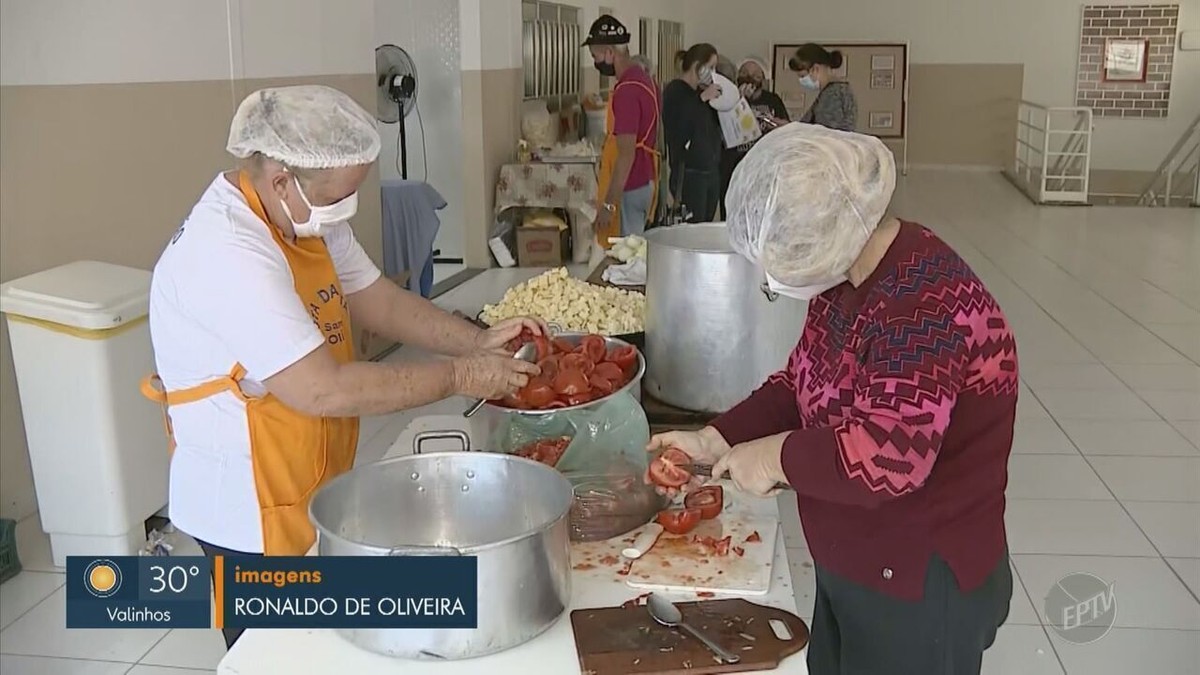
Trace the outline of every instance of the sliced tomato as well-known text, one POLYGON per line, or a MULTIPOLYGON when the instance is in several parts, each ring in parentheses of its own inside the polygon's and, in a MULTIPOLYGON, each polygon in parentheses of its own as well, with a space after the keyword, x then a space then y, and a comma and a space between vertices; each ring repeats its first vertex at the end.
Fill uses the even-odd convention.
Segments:
POLYGON ((586 354, 595 364, 606 359, 607 346, 604 338, 598 335, 588 335, 581 339, 580 346, 582 353, 586 354))
POLYGON ((552 346, 554 353, 563 354, 571 353, 575 347, 571 342, 561 338, 556 338, 552 340, 552 346))
POLYGON ((608 396, 615 391, 614 383, 610 380, 599 376, 594 373, 589 378, 589 382, 593 393, 598 397, 608 396))
POLYGON ((578 395, 588 391, 590 386, 586 376, 578 370, 563 367, 555 377, 553 383, 553 387, 556 392, 563 396, 567 396, 578 395))
POLYGON ((701 520, 699 509, 678 508, 661 511, 657 516, 657 522, 669 533, 679 535, 685 534, 693 530, 701 520))
POLYGON ((636 348, 630 345, 625 345, 614 349, 608 352, 607 356, 607 360, 621 368, 624 373, 630 373, 635 369, 638 361, 637 352, 636 348))
POLYGON ((552 348, 549 339, 544 336, 537 336, 532 338, 532 342, 536 345, 536 360, 540 361, 552 355, 552 348))
POLYGON ((613 382, 618 382, 624 380, 626 376, 621 367, 611 362, 604 361, 602 362, 597 362, 592 375, 600 376, 613 382))
POLYGON ((561 458, 571 441, 571 437, 561 437, 543 439, 527 444, 517 449, 514 454, 554 467, 561 458))
POLYGON ((501 404, 506 407, 521 410, 528 409, 528 406, 524 399, 519 396, 520 392, 514 393, 516 394, 507 395, 501 399, 501 404))
POLYGON ((580 405, 594 400, 594 395, 590 392, 582 392, 584 393, 573 395, 564 395, 561 400, 562 400, 569 406, 580 405))
POLYGON ((589 357, 584 354, 578 353, 572 353, 560 357, 560 369, 573 369, 578 370, 585 375, 589 375, 595 370, 595 364, 589 357))
POLYGON ((753 531, 745 540, 745 543, 757 543, 762 541, 761 537, 757 531, 753 531))
POLYGON ((717 541, 713 546, 713 551, 716 556, 724 556, 728 555, 730 548, 731 540, 731 536, 727 536, 722 539, 717 541))
POLYGON ((687 495, 684 502, 685 506, 691 508, 697 508, 701 513, 703 519, 707 520, 717 517, 723 509, 723 488, 719 485, 709 485, 701 488, 687 495))
POLYGON ((559 357, 554 355, 539 360, 537 364, 541 370, 540 377, 551 383, 559 371, 559 357))
POLYGON ((743 557, 745 552, 744 548, 737 546, 732 546, 730 550, 734 553, 739 557, 743 557))
POLYGON ((531 409, 541 409, 557 398, 557 393, 546 379, 540 377, 532 379, 523 389, 519 391, 518 395, 531 409))
POLYGON ((649 463, 649 472, 651 481, 662 487, 677 488, 687 483, 691 478, 691 473, 681 466, 691 464, 691 458, 681 450, 674 448, 669 448, 649 463))

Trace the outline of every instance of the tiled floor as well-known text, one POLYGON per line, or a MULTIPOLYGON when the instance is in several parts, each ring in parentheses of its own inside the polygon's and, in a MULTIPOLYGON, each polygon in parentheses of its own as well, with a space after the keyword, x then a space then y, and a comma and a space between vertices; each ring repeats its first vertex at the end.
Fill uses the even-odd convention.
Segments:
MULTIPOLYGON (((1032 673, 1181 675, 1200 672, 1200 385, 1200 214, 1196 210, 1115 208, 1035 208, 997 176, 978 173, 912 173, 898 188, 895 212, 933 227, 966 257, 1000 301, 1017 331, 1023 383, 1010 475, 1007 521, 1016 582, 1009 621, 985 656, 984 670, 991 675, 1032 673), (1052 585, 1069 572, 1087 572, 1115 584, 1116 626, 1105 638, 1088 645, 1071 645, 1043 625, 1041 606, 1052 585)), ((82 674, 183 675, 214 670, 224 648, 214 631, 64 631, 61 574, 49 564, 49 550, 34 518, 22 522, 19 533, 26 571, 0 588, 0 671, 5 675, 82 674)), ((812 614, 813 570, 793 503, 784 508, 784 527, 790 550, 793 580, 802 614, 812 614)), ((360 455, 365 462, 381 457, 411 416, 364 419, 360 455)), ((446 298, 465 311, 478 306, 496 290, 463 288, 446 298)), ((451 401, 430 412, 455 413, 460 404, 451 401)))

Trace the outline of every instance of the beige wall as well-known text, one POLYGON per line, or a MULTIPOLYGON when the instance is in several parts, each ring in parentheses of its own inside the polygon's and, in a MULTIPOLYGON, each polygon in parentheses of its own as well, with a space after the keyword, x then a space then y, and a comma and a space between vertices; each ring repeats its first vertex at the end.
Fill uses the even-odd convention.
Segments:
MULTIPOLYGON (((233 0, 227 3, 160 3, 153 0, 113 0, 103 3, 80 3, 67 0, 0 0, 0 282, 78 259, 100 260, 148 269, 208 182, 232 162, 224 151, 229 120, 238 101, 260 87, 304 82, 325 84, 345 90, 374 111, 373 0, 233 0)), ((0 515, 20 519, 37 509, 6 328, 0 328, 0 515)), ((355 230, 366 249, 378 263, 382 260, 377 171, 364 184, 355 230)))
MULTIPOLYGON (((971 66, 975 64, 1010 64, 1024 67, 1020 96, 1046 106, 1073 106, 1082 0, 953 0, 895 0, 839 0, 835 2, 796 2, 792 0, 756 0, 752 3, 732 3, 721 0, 691 0, 686 3, 687 42, 708 41, 735 59, 750 53, 768 54, 771 43, 804 40, 855 41, 909 41, 914 70, 938 66, 971 66)), ((1092 166, 1101 170, 1153 171, 1200 110, 1200 52, 1176 52, 1170 113, 1166 120, 1096 120, 1092 166)), ((977 163, 979 156, 968 143, 963 152, 949 157, 933 136, 917 137, 919 125, 938 130, 931 120, 921 121, 921 108, 937 116, 938 105, 955 105, 964 115, 941 118, 952 126, 940 127, 948 136, 966 138, 975 124, 991 129, 994 112, 990 105, 978 110, 965 103, 952 104, 958 91, 951 85, 965 85, 968 96, 974 96, 989 82, 958 78, 922 81, 914 71, 911 97, 914 158, 925 154, 946 157, 944 164, 977 163)), ((1181 0, 1180 30, 1200 30, 1200 0, 1181 0)), ((1110 4, 1139 4, 1129 0, 1116 0, 1110 4)), ((1015 129, 1015 114, 1010 120, 1015 129)))

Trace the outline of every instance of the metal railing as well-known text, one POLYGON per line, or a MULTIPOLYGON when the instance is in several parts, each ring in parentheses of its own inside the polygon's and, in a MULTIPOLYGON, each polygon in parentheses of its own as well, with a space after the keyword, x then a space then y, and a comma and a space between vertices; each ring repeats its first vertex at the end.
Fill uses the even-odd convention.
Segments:
POLYGON ((1200 115, 1198 115, 1169 152, 1160 165, 1153 178, 1144 189, 1138 199, 1138 204, 1145 206, 1171 206, 1173 201, 1180 205, 1189 204, 1200 207, 1200 115))
POLYGON ((1088 200, 1092 138, 1092 109, 1085 107, 1049 107, 1022 100, 1019 105, 1014 163, 1010 171, 1010 179, 1036 203, 1086 204, 1088 200))

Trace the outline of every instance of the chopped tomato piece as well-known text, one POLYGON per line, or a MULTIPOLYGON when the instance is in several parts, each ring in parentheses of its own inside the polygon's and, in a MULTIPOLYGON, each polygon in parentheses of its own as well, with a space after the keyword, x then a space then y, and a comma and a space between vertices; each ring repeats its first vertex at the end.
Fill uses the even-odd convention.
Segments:
POLYGON ((552 341, 553 352, 560 354, 566 354, 572 352, 574 349, 574 345, 565 339, 559 338, 555 338, 552 341))
POLYGON ((723 509, 723 488, 719 485, 710 485, 701 488, 687 495, 684 502, 685 506, 699 509, 703 519, 707 520, 717 517, 723 509))
POLYGON ((745 540, 745 543, 757 543, 762 541, 761 537, 757 531, 753 531, 745 540))
POLYGON ((714 544, 713 548, 715 556, 724 556, 728 554, 730 548, 731 538, 730 536, 726 536, 714 544))
POLYGON ((541 439, 525 445, 517 449, 514 454, 554 467, 561 458, 571 441, 570 437, 541 439))
POLYGON ((605 361, 597 363, 592 374, 609 380, 615 382, 622 381, 627 377, 619 366, 613 363, 605 361))
POLYGON ((703 598, 710 598, 715 597, 715 593, 707 591, 700 591, 696 593, 696 597, 703 598))
POLYGON ((537 364, 541 370, 540 377, 551 383, 559 370, 559 356, 552 355, 543 359, 539 360, 537 364))
POLYGON ((588 391, 590 385, 585 375, 578 370, 563 367, 556 376, 553 382, 553 387, 556 392, 563 396, 572 396, 581 394, 588 391))
POLYGON ((729 549, 739 557, 743 557, 745 552, 743 548, 738 546, 734 546, 729 549))
POLYGON ((523 388, 518 393, 518 397, 528 406, 533 409, 541 409, 557 398, 557 393, 552 387, 547 380, 540 378, 534 378, 523 388))
POLYGON ((607 396, 615 391, 615 385, 611 380, 592 374, 589 378, 589 382, 593 393, 598 397, 607 396))
POLYGON ((674 448, 669 448, 650 462, 649 471, 651 481, 662 487, 677 488, 687 483, 691 478, 691 473, 682 466, 691 464, 691 458, 681 450, 674 448))
POLYGON ((595 363, 586 355, 579 353, 573 353, 562 356, 560 360, 560 368, 564 370, 578 370, 586 376, 591 374, 595 368, 595 363))
POLYGON ((562 399, 566 404, 568 406, 574 406, 589 402, 594 400, 592 393, 586 391, 582 393, 573 395, 564 395, 562 399))
POLYGON ((580 350, 585 355, 594 363, 599 363, 605 359, 607 350, 607 346, 603 337, 596 335, 587 335, 580 341, 580 350))
POLYGON ((695 528, 701 520, 700 514, 697 509, 683 508, 663 510, 657 515, 657 522, 669 533, 679 535, 686 534, 695 528))
POLYGON ((629 344, 616 348, 608 352, 607 360, 621 368, 627 374, 632 372, 636 367, 638 360, 637 349, 629 344))

